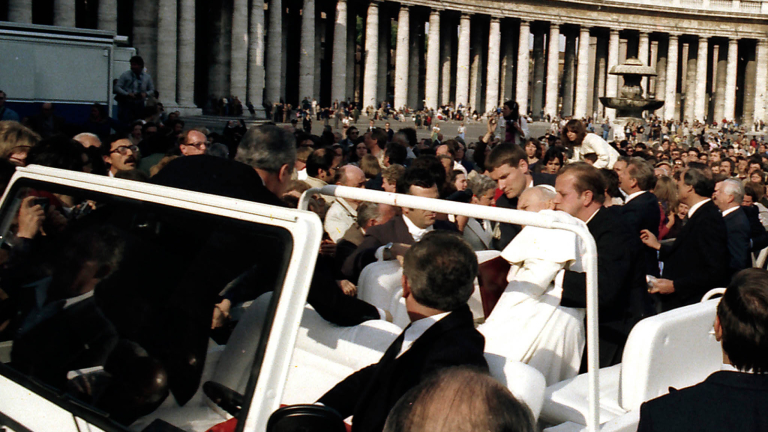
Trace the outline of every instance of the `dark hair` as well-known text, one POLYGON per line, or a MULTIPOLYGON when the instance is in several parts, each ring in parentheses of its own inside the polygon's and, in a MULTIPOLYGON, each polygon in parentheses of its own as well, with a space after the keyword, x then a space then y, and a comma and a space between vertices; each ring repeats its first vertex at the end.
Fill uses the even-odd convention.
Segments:
POLYGON ((405 255, 403 265, 403 273, 407 278, 410 284, 413 297, 419 304, 443 311, 453 311, 466 304, 474 289, 474 281, 478 268, 477 258, 471 247, 457 234, 440 230, 430 232, 408 250, 405 255))
POLYGON ((714 192, 715 182, 710 168, 705 164, 698 162, 689 162, 683 179, 685 184, 693 187, 696 194, 703 197, 711 197, 714 192))
POLYGON ((312 177, 316 177, 321 169, 328 172, 332 167, 335 156, 335 153, 329 148, 321 148, 312 152, 307 159, 306 164, 306 170, 308 175, 312 177))
POLYGON ((397 143, 392 142, 387 144, 385 151, 385 157, 389 157, 389 164, 395 164, 404 165, 407 158, 407 152, 406 148, 402 145, 397 143))
POLYGON ((397 184, 397 192, 403 194, 409 194, 411 186, 416 186, 424 188, 430 188, 436 185, 435 179, 428 170, 417 167, 411 167, 406 169, 397 184))
POLYGON ((556 147, 551 147, 544 153, 541 164, 545 167, 552 159, 558 159, 562 168, 564 164, 564 156, 562 150, 556 147))
POLYGON ((519 110, 519 106, 517 102, 512 100, 509 100, 505 102, 504 101, 504 105, 512 111, 512 115, 511 118, 512 120, 516 120, 520 117, 519 110))
POLYGON ((580 120, 572 119, 566 123, 562 130, 561 135, 561 140, 565 146, 579 146, 582 144, 583 140, 586 135, 586 129, 584 124, 580 120), (577 134, 576 138, 572 141, 567 137, 567 132, 572 132, 577 134))
POLYGON ((388 134, 384 130, 380 128, 375 128, 370 132, 371 136, 371 139, 375 140, 380 148, 385 148, 387 143, 388 138, 388 134))
POLYGON ((145 64, 143 58, 140 56, 134 56, 130 58, 129 63, 132 64, 136 64, 142 67, 144 67, 145 64))
POLYGON ((485 165, 486 157, 485 152, 488 145, 487 143, 481 141, 476 143, 472 157, 473 160, 479 169, 478 171, 481 172, 485 171, 486 163, 485 165))
POLYGON ((568 174, 572 174, 575 178, 574 187, 579 194, 587 191, 591 191, 593 195, 593 201, 602 204, 605 200, 605 182, 603 176, 598 169, 591 165, 583 162, 577 162, 565 166, 559 174, 560 176, 568 174))
POLYGON ((450 139, 443 142, 440 144, 446 146, 451 157, 455 160, 457 150, 459 145, 457 141, 455 140, 450 139))
POLYGON ((750 268, 738 272, 733 278, 718 306, 717 313, 722 329, 722 346, 730 361, 738 370, 760 373, 768 372, 768 271, 755 268, 750 268))
MULTIPOLYGON (((57 135, 52 137, 42 140, 31 148, 28 153, 26 161, 28 165, 36 164, 56 168, 82 172, 84 165, 85 148, 80 143, 62 135, 57 135)), ((105 147, 109 149, 109 143, 105 147)))
MULTIPOLYGON (((430 176, 431 176, 433 184, 437 185, 440 192, 441 197, 444 197, 444 190, 447 183, 447 174, 444 167, 438 158, 433 155, 421 155, 413 160, 408 170, 420 170, 427 171, 430 176)), ((408 193, 410 189, 410 185, 405 189, 401 189, 400 185, 403 182, 399 182, 397 188, 398 193, 408 193)))
POLYGON ((391 410, 384 427, 384 432, 411 432, 464 430, 469 431, 508 432, 535 432, 535 420, 529 408, 515 398, 509 390, 485 372, 465 366, 457 366, 443 369, 420 383, 404 394, 391 410))
POLYGON ((749 195, 752 199, 755 204, 765 195, 765 186, 759 183, 751 182, 752 181, 745 183, 745 195, 749 195))
POLYGON ((619 187, 619 181, 618 174, 614 170, 607 168, 603 168, 599 170, 603 177, 606 192, 611 198, 620 197, 622 196, 619 187))
POLYGON ((523 149, 516 144, 510 143, 502 143, 495 147, 488 156, 485 162, 485 168, 490 172, 506 164, 513 168, 517 168, 521 160, 528 162, 527 161, 527 155, 523 149))
POLYGON ((541 143, 538 139, 531 137, 526 140, 526 141, 523 147, 524 151, 526 146, 530 143, 531 143, 536 146, 536 152, 534 156, 535 158, 540 159, 542 158, 543 154, 543 147, 541 143))
POLYGON ((407 138, 408 144, 411 148, 418 144, 418 139, 416 130, 411 127, 407 128, 402 128, 398 130, 397 134, 402 134, 407 138))

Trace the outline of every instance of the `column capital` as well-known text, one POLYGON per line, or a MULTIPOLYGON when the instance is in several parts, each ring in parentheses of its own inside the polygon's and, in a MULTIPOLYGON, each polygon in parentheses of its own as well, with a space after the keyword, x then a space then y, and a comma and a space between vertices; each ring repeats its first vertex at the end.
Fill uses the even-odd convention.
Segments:
POLYGON ((530 27, 531 21, 529 20, 524 19, 520 19, 520 25, 523 26, 525 25, 526 26, 530 27))
POLYGON ((730 37, 729 40, 729 44, 737 44, 738 42, 741 38, 739 37, 730 37))
POLYGON ((619 29, 614 28, 610 28, 610 34, 613 35, 618 35, 620 31, 619 29))
POLYGON ((445 9, 440 8, 431 7, 430 15, 438 15, 445 9))
POLYGON ((674 33, 670 32, 669 31, 668 36, 671 39, 677 39, 683 34, 678 33, 674 33))
POLYGON ((504 17, 497 16, 493 16, 492 14, 491 18, 491 22, 498 22, 504 17))
POLYGON ((470 12, 462 11, 461 15, 461 19, 470 19, 473 14, 474 16, 474 14, 470 12))

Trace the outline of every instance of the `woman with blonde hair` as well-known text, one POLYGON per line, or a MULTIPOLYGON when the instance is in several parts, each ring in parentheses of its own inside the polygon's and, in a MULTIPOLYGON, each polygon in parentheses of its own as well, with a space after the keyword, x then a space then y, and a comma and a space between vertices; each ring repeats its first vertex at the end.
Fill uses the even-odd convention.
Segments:
POLYGON ((584 161, 584 155, 592 153, 597 154, 597 159, 594 164, 596 169, 607 168, 612 169, 619 156, 618 151, 611 146, 599 136, 593 133, 587 133, 585 125, 581 121, 573 119, 567 122, 563 128, 561 134, 561 141, 567 148, 573 150, 573 157, 569 158, 568 162, 571 163, 579 161, 584 161))
POLYGON ((0 158, 5 159, 16 165, 24 166, 28 150, 39 142, 41 139, 40 135, 23 125, 15 121, 0 121, 0 158))
POLYGON ((380 166, 377 158, 374 155, 366 154, 360 161, 359 167, 364 173, 367 180, 373 179, 379 174, 381 173, 381 166, 380 166))

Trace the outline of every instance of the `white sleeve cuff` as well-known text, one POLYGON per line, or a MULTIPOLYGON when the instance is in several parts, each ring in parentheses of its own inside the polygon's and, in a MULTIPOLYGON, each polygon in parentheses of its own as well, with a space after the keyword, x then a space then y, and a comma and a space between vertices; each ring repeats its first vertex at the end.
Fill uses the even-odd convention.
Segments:
POLYGON ((377 260, 378 261, 384 261, 383 252, 386 247, 387 246, 382 246, 378 248, 375 253, 375 257, 377 260))

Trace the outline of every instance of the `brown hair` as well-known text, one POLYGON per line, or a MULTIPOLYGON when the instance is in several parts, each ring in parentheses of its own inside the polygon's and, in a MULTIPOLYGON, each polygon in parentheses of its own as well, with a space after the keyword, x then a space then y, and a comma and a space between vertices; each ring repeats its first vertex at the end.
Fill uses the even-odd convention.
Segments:
POLYGON ((514 168, 518 167, 521 160, 527 161, 527 155, 523 149, 516 144, 510 143, 502 143, 493 148, 491 152, 488 156, 485 162, 485 169, 490 172, 503 165, 507 164, 514 168))
POLYGON ((367 180, 376 177, 382 171, 377 158, 370 154, 366 154, 360 161, 360 167, 363 171, 367 180))
POLYGON ((564 145, 568 147, 577 146, 581 145, 586 134, 586 127, 581 121, 573 119, 567 122, 563 128, 561 134, 561 140, 564 145), (572 141, 567 137, 567 132, 572 132, 577 134, 576 139, 572 141))
POLYGON ((0 121, 0 158, 7 159, 14 151, 23 148, 30 148, 38 143, 41 139, 40 135, 23 125, 15 121, 0 121))
POLYGON ((599 170, 590 164, 583 162, 577 162, 564 166, 558 175, 565 175, 570 173, 575 177, 574 187, 579 194, 585 191, 591 191, 593 195, 593 201, 603 204, 605 200, 605 181, 603 176, 599 170))

